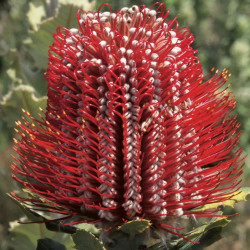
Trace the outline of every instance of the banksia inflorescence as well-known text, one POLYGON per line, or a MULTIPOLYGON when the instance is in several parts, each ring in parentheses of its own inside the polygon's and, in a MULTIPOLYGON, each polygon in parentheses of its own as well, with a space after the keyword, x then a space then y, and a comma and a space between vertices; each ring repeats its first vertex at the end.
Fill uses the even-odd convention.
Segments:
POLYGON ((230 199, 237 192, 239 183, 237 179, 242 174, 241 149, 235 150, 239 139, 238 128, 239 124, 231 113, 235 106, 235 101, 227 90, 228 86, 221 90, 229 76, 226 69, 204 76, 199 59, 195 56, 196 52, 190 46, 194 40, 193 36, 187 28, 179 28, 176 19, 166 21, 168 14, 165 9, 165 4, 158 3, 148 9, 144 6, 124 8, 115 12, 87 12, 80 10, 77 14, 79 28, 68 29, 59 27, 54 35, 55 40, 49 51, 49 65, 46 75, 48 86, 48 95, 47 108, 39 121, 25 111, 24 122, 17 122, 20 139, 16 141, 15 149, 19 155, 13 164, 13 178, 39 197, 23 198, 13 194, 16 198, 38 210, 57 213, 72 217, 74 223, 91 220, 116 225, 135 219, 146 218, 156 226, 174 232, 172 226, 168 224, 169 218, 188 217, 206 217, 217 216, 217 209, 194 213, 193 208, 230 199))

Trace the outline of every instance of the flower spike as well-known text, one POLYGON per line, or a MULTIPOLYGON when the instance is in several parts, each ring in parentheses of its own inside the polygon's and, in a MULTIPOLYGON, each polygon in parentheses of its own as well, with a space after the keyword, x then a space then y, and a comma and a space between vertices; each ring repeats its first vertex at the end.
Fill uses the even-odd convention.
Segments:
POLYGON ((168 224, 171 218, 188 217, 217 216, 217 210, 200 212, 195 212, 194 208, 231 199, 239 187, 238 177, 242 174, 242 150, 235 150, 239 140, 238 123, 232 112, 236 104, 234 99, 225 85, 229 77, 226 68, 221 72, 212 70, 208 76, 204 76, 200 62, 191 46, 194 40, 193 36, 187 28, 179 28, 177 19, 167 20, 168 12, 164 3, 156 3, 150 8, 143 6, 135 6, 112 12, 101 12, 102 5, 97 12, 78 11, 77 16, 79 27, 71 29, 59 27, 54 35, 54 41, 49 51, 49 64, 46 74, 48 86, 48 98, 46 111, 42 111, 40 121, 34 118, 25 110, 23 122, 16 122, 19 140, 15 140, 15 149, 19 155, 12 166, 14 179, 20 183, 28 190, 37 195, 32 198, 13 197, 31 205, 34 209, 53 212, 78 218, 72 224, 90 219, 118 225, 124 222, 140 218, 148 219, 156 226, 180 236, 176 228, 168 224))

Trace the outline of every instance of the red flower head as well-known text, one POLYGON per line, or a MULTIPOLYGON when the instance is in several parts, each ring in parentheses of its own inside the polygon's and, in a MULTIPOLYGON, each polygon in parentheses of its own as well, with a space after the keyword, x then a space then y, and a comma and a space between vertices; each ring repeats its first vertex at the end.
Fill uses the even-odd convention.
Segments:
POLYGON ((190 210, 199 206, 227 200, 237 191, 239 182, 237 178, 242 173, 241 149, 234 150, 239 140, 237 117, 230 115, 235 106, 231 93, 221 89, 229 77, 225 68, 220 74, 216 71, 212 77, 204 76, 199 59, 195 56, 196 52, 190 46, 194 40, 193 36, 187 28, 179 28, 176 20, 165 21, 169 13, 165 11, 165 4, 158 3, 150 8, 143 6, 122 9, 116 12, 85 12, 81 10, 77 13, 79 29, 68 29, 59 27, 54 35, 55 41, 49 50, 49 65, 46 75, 48 86, 48 98, 45 118, 38 120, 25 113, 30 118, 18 123, 20 138, 15 148, 19 155, 13 166, 13 178, 33 193, 43 198, 17 198, 22 201, 31 204, 34 208, 67 215, 104 221, 111 221, 117 224, 137 218, 147 218, 157 225, 161 225, 171 216, 214 216, 215 210, 211 210, 197 213, 190 210))

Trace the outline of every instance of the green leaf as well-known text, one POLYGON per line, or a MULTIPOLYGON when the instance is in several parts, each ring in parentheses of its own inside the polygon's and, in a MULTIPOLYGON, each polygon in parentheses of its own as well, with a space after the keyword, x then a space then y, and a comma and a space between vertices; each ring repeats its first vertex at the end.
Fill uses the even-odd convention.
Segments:
MULTIPOLYGON (((209 245, 213 243, 213 240, 211 243, 212 237, 214 240, 214 236, 213 234, 215 231, 217 235, 215 236, 219 236, 217 233, 218 229, 221 233, 222 231, 222 229, 230 223, 230 222, 231 221, 226 218, 220 217, 213 220, 208 224, 197 228, 191 232, 185 235, 187 238, 193 241, 198 242, 199 240, 200 244, 205 244, 206 241, 209 240, 209 245), (206 236, 210 235, 209 236, 209 237, 206 236)), ((184 248, 180 250, 183 250, 187 248, 184 248)), ((187 245, 189 243, 188 241, 187 245)))
POLYGON ((147 240, 147 235, 146 237, 145 230, 147 229, 151 226, 151 222, 148 220, 143 219, 141 220, 136 220, 130 221, 118 227, 106 232, 103 232, 102 237, 103 241, 103 245, 109 250, 118 250, 135 249, 139 249, 145 245, 145 241, 147 240))
MULTIPOLYGON (((78 9, 83 7, 83 4, 79 0, 77 6, 75 0, 73 5, 68 3, 64 4, 60 4, 55 17, 49 18, 43 21, 40 26, 39 31, 31 33, 32 42, 30 45, 30 55, 34 58, 35 64, 38 68, 42 68, 43 69, 47 68, 48 62, 48 52, 49 46, 54 42, 53 35, 56 31, 57 27, 61 26, 69 29, 72 28, 78 28, 78 24, 76 16, 78 9)), ((63 1, 66 2, 68 1, 63 1)))
POLYGON ((212 229, 211 229, 202 234, 198 239, 197 237, 197 241, 199 241, 199 244, 195 245, 191 245, 191 243, 186 243, 186 246, 179 249, 182 250, 188 249, 191 250, 200 250, 204 249, 204 248, 209 246, 219 240, 222 239, 222 235, 223 227, 217 227, 212 229), (188 247, 191 246, 190 248, 188 247))
POLYGON ((45 10, 43 6, 41 5, 37 5, 31 2, 29 4, 29 10, 26 15, 27 15, 29 22, 33 30, 36 31, 38 30, 38 27, 42 19, 45 15, 45 10))
POLYGON ((75 225, 76 228, 81 229, 87 230, 89 232, 93 233, 95 235, 99 235, 100 233, 100 229, 99 229, 92 224, 86 223, 83 223, 75 225))
POLYGON ((202 206, 192 210, 194 212, 202 212, 211 209, 216 209, 220 206, 227 207, 225 206, 234 207, 235 203, 237 203, 241 201, 246 201, 246 196, 250 194, 250 188, 248 187, 244 187, 237 191, 235 196, 232 197, 232 198, 222 202, 215 203, 202 206))
MULTIPOLYGON (((14 222, 10 222, 10 236, 9 234, 10 242, 11 246, 13 246, 13 249, 22 250, 32 250, 36 249, 38 239, 43 238, 49 238, 61 243, 61 244, 65 245, 66 248, 71 249, 72 249, 74 244, 71 239, 71 238, 68 234, 62 233, 52 232, 47 230, 44 224, 33 223, 31 224, 19 224, 18 220, 14 222)), ((20 218, 19 221, 27 222, 24 218, 20 218)), ((50 248, 52 249, 56 249, 57 248, 50 248)))
POLYGON ((52 221, 50 222, 45 222, 45 225, 48 230, 56 232, 62 232, 70 234, 72 234, 76 232, 76 228, 72 226, 66 226, 59 223, 61 222, 55 221, 57 222, 53 221, 52 221))
MULTIPOLYGON (((21 107, 22 107, 28 111, 31 115, 35 117, 39 117, 38 115, 38 111, 39 107, 45 108, 44 107, 46 106, 47 98, 48 97, 42 97, 38 98, 35 94, 36 93, 35 89, 31 86, 27 85, 19 85, 17 86, 13 86, 7 94, 0 99, 0 106, 3 106, 0 110, 0 114, 2 118, 6 120, 9 124, 11 126, 13 126, 18 116, 17 114, 21 115, 21 107)), ((13 74, 13 71, 9 71, 9 74, 13 74)))
MULTIPOLYGON (((48 217, 48 214, 41 214, 33 210, 27 205, 18 200, 10 194, 6 194, 22 209, 22 211, 31 222, 41 222, 46 221, 48 222, 44 222, 46 229, 55 232, 61 232, 69 234, 74 234, 78 228, 83 229, 84 229, 93 233, 97 235, 100 233, 100 230, 95 227, 94 225, 86 223, 84 223, 77 225, 77 227, 63 225, 58 221, 49 221, 49 220, 54 218, 48 217)), ((36 199, 41 201, 42 202, 46 203, 45 199, 33 193, 26 189, 22 189, 27 195, 33 199, 36 199)), ((91 219, 93 218, 88 218, 91 219)))
POLYGON ((175 241, 168 243, 169 245, 169 249, 174 250, 192 250, 190 249, 197 250, 202 249, 210 245, 223 237, 221 235, 223 228, 231 221, 223 217, 216 217, 218 218, 213 218, 208 224, 198 227, 190 232, 186 233, 184 236, 188 238, 190 240, 194 242, 199 242, 199 244, 194 244, 183 239, 179 239, 175 241))
POLYGON ((66 247, 62 244, 54 240, 47 238, 43 239, 39 239, 38 241, 38 244, 36 250, 66 250, 66 247))
POLYGON ((16 83, 15 82, 19 84, 22 84, 22 79, 18 77, 17 78, 16 71, 16 70, 12 68, 9 68, 6 72, 6 73, 8 76, 12 81, 12 82, 16 83))
POLYGON ((136 220, 130 221, 118 227, 118 230, 120 230, 126 233, 132 237, 133 237, 137 234, 141 234, 142 233, 148 228, 151 226, 151 222, 148 220, 143 219, 141 220, 136 220))
POLYGON ((19 221, 13 221, 15 222, 10 222, 10 232, 9 239, 10 245, 12 245, 14 249, 25 250, 34 250, 36 246, 36 239, 40 237, 40 235, 35 231, 33 225, 32 227, 20 228, 20 226, 23 227, 17 222, 19 221), (18 248, 15 247, 18 246, 18 248))
POLYGON ((42 221, 46 220, 46 218, 39 214, 33 211, 27 206, 20 201, 18 200, 10 194, 6 194, 22 209, 22 210, 29 220, 34 222, 34 221, 38 222, 36 221, 42 221))
POLYGON ((77 230, 77 232, 76 233, 72 235, 73 240, 76 245, 75 248, 78 250, 106 250, 100 241, 91 233, 86 230, 82 229, 83 230, 77 230))
POLYGON ((217 218, 212 218, 210 222, 206 224, 196 228, 193 230, 183 235, 191 241, 195 242, 199 242, 199 244, 194 244, 184 239, 180 238, 176 240, 168 240, 164 243, 161 241, 154 244, 150 244, 149 250, 201 250, 219 240, 222 238, 222 232, 225 226, 227 226, 229 222, 231 221, 223 217, 215 217, 217 218))
MULTIPOLYGON (((53 222, 48 220, 55 219, 50 217, 48 213, 41 212, 39 213, 35 211, 26 202, 26 204, 21 201, 17 199, 11 194, 7 194, 22 210, 27 217, 31 222, 38 222, 48 221, 50 222, 45 223, 48 230, 59 232, 74 233, 76 229, 77 228, 60 225, 59 222, 55 221, 53 222)), ((26 189, 22 189, 27 195, 33 199, 38 200, 42 203, 46 204, 47 202, 44 197, 40 197, 34 193, 26 189)), ((60 210, 65 210, 64 208, 60 207, 60 210)), ((59 206, 56 207, 59 208, 59 206)), ((59 217, 56 218, 59 219, 59 217)))
MULTIPOLYGON (((34 63, 29 61, 27 57, 26 52, 22 52, 15 48, 11 48, 8 52, 6 56, 7 57, 9 62, 10 62, 10 67, 6 72, 11 84, 10 86, 26 85, 34 87, 36 96, 39 97, 46 95, 47 89, 46 81, 44 77, 44 69, 39 69, 34 67, 34 63)), ((23 41, 23 45, 27 46, 26 45, 25 43, 30 43, 28 42, 32 40, 30 38, 23 41)))

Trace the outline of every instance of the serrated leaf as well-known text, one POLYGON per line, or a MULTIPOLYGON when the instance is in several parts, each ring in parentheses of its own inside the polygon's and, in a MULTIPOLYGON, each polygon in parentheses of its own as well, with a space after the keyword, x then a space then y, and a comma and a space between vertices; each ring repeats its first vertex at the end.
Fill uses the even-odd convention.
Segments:
POLYGON ((75 227, 79 229, 83 229, 88 231, 89 232, 94 233, 92 234, 98 235, 100 233, 100 229, 99 229, 92 224, 86 223, 80 223, 82 224, 77 224, 75 227))
POLYGON ((42 19, 45 15, 45 10, 43 6, 41 5, 35 5, 34 3, 30 2, 29 5, 29 10, 26 15, 27 15, 29 22, 33 30, 36 31, 38 30, 38 27, 42 19))
MULTIPOLYGON (((27 61, 27 58, 23 55, 26 53, 22 53, 15 48, 11 48, 8 52, 6 56, 7 57, 9 62, 10 62, 10 68, 6 70, 6 73, 9 88, 5 88, 10 91, 11 91, 11 87, 15 87, 19 85, 30 86, 34 88, 35 90, 35 94, 37 97, 41 97, 45 95, 47 90, 46 80, 44 76, 44 69, 39 69, 34 67, 34 64, 29 61, 27 61)), ((23 44, 27 42, 32 39, 24 39, 23 44)))
POLYGON ((205 232, 215 228, 219 227, 223 228, 224 227, 231 221, 226 218, 222 217, 219 217, 217 218, 208 224, 201 226, 190 232, 185 235, 188 238, 192 240, 198 236, 203 234, 205 232))
POLYGON ((118 230, 120 230, 128 234, 132 237, 133 237, 137 234, 139 234, 143 233, 146 229, 150 227, 152 223, 148 220, 143 219, 141 220, 136 220, 130 221, 118 227, 118 230))
POLYGON ((241 201, 246 201, 246 196, 250 194, 250 188, 248 187, 244 187, 239 190, 239 191, 235 192, 240 194, 237 194, 230 199, 225 201, 211 204, 205 205, 204 206, 191 210, 194 212, 201 212, 212 209, 216 209, 220 206, 227 207, 225 206, 234 207, 235 203, 237 203, 241 201))
MULTIPOLYGON (((69 234, 72 234, 76 232, 77 228, 82 228, 87 230, 93 233, 98 234, 100 233, 98 229, 93 225, 92 225, 85 223, 79 224, 78 227, 69 226, 60 224, 60 221, 49 221, 54 218, 48 217, 48 214, 43 214, 45 213, 39 212, 39 213, 35 211, 27 205, 18 200, 13 196, 11 194, 7 194, 22 210, 23 212, 26 216, 31 222, 43 222, 44 220, 44 224, 47 230, 55 232, 61 232, 69 234)), ((33 199, 46 203, 45 199, 33 193, 26 189, 23 189, 23 191, 28 194, 27 195, 33 199)), ((62 211, 65 208, 61 208, 62 211)), ((55 219, 59 219, 58 217, 55 219)), ((64 220, 64 218, 61 219, 64 220)), ((88 218, 91 219, 93 218, 88 218)))
POLYGON ((77 232, 76 233, 72 235, 73 240, 76 245, 75 248, 78 250, 106 250, 104 246, 102 244, 100 240, 91 233, 86 230, 82 229, 83 230, 77 230, 77 232))
POLYGON ((30 221, 42 221, 46 220, 46 218, 39 214, 31 210, 30 208, 26 206, 21 202, 14 197, 10 194, 6 194, 22 209, 22 210, 27 217, 30 221))
POLYGON ((38 244, 36 250, 66 250, 66 247, 62 244, 54 240, 47 238, 43 239, 39 239, 38 241, 38 244))
POLYGON ((218 227, 211 229, 202 234, 199 238, 196 238, 196 241, 199 241, 199 244, 197 245, 192 245, 191 247, 191 243, 187 244, 181 248, 179 249, 182 250, 201 250, 209 246, 219 240, 222 239, 222 235, 223 227, 218 227))
POLYGON ((174 250, 188 250, 195 249, 200 250, 207 246, 209 246, 210 245, 223 237, 221 235, 223 228, 231 221, 223 217, 219 217, 217 218, 213 218, 208 224, 198 227, 190 232, 186 233, 185 236, 186 237, 190 240, 194 242, 199 242, 199 244, 194 244, 183 239, 180 239, 171 243, 169 249, 174 250))
MULTIPOLYGON (((7 194, 22 210, 29 220, 33 222, 41 221, 48 221, 53 218, 48 217, 47 215, 45 216, 43 212, 39 212, 35 211, 30 207, 17 199, 11 194, 7 194)), ((22 190, 28 194, 28 195, 34 199, 40 200, 41 202, 46 204, 46 203, 45 199, 36 195, 37 194, 32 195, 32 193, 24 189, 22 190)), ((59 232, 64 230, 63 229, 64 227, 68 227, 67 226, 63 226, 58 224, 57 230, 51 230, 59 232), (61 228, 62 230, 60 230, 61 228)), ((64 208, 60 207, 60 210, 65 210, 64 208)), ((70 228, 69 231, 72 231, 70 228)), ((47 223, 51 223, 53 222, 49 222, 47 223)), ((48 227, 50 226, 49 224, 48 227)), ((58 217, 57 219, 59 219, 58 217)), ((56 221, 55 223, 57 223, 56 221)), ((69 233, 68 231, 67 233, 69 233)), ((56 209, 56 206, 55 207, 56 209)), ((63 221, 63 218, 62 219, 63 221)), ((53 228, 53 225, 52 226, 53 228)))
POLYGON ((176 240, 169 240, 164 243, 163 242, 159 242, 150 246, 148 249, 151 250, 201 250, 219 240, 222 238, 222 232, 225 226, 227 226, 229 222, 231 221, 223 217, 218 217, 216 218, 212 218, 210 222, 209 223, 196 228, 193 230, 185 234, 184 236, 190 240, 194 242, 199 242, 199 244, 194 244, 184 239, 180 238, 176 240))
POLYGON ((6 72, 6 73, 10 79, 11 79, 13 83, 22 84, 22 79, 17 76, 16 74, 16 70, 12 68, 9 68, 6 72))
POLYGON ((77 28, 78 26, 76 15, 78 9, 83 7, 83 1, 77 3, 75 1, 74 4, 60 4, 55 17, 49 18, 43 21, 40 26, 39 31, 31 33, 32 44, 30 44, 30 55, 34 58, 35 64, 38 68, 42 68, 43 69, 47 68, 48 62, 48 51, 49 47, 54 41, 53 37, 53 33, 55 33, 58 26, 69 28, 77 28))
MULTIPOLYGON (((43 97, 39 98, 35 95, 36 91, 35 90, 32 86, 26 85, 19 85, 11 88, 9 92, 4 96, 0 99, 0 106, 3 106, 0 110, 0 114, 4 120, 5 119, 8 122, 10 126, 13 126, 19 114, 19 118, 20 117, 21 111, 21 107, 22 107, 28 111, 32 116, 37 117, 38 117, 38 108, 40 107, 44 108, 46 106, 47 98, 48 97, 43 97)), ((8 71, 10 72, 8 73, 13 75, 13 71, 8 71)))

